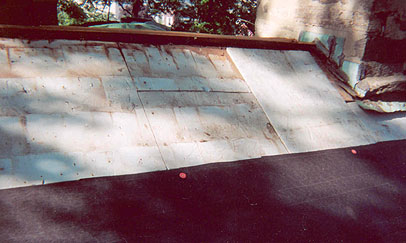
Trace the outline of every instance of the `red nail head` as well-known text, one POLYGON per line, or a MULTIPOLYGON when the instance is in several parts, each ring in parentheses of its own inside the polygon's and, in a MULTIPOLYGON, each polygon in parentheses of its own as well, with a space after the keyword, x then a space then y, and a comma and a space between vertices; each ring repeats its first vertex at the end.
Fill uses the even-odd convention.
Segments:
POLYGON ((183 179, 186 179, 187 176, 185 172, 184 174, 183 172, 179 174, 179 177, 183 179))
POLYGON ((352 154, 355 154, 353 155, 357 154, 357 151, 353 149, 351 150, 352 154))

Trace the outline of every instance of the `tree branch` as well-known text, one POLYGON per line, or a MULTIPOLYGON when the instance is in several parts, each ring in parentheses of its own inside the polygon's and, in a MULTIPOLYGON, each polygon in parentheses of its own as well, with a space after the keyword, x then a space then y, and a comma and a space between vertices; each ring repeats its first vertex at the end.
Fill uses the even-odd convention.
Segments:
POLYGON ((123 2, 118 1, 119 6, 126 12, 129 14, 131 14, 129 15, 133 17, 133 14, 131 12, 124 8, 123 4, 121 3, 123 2))

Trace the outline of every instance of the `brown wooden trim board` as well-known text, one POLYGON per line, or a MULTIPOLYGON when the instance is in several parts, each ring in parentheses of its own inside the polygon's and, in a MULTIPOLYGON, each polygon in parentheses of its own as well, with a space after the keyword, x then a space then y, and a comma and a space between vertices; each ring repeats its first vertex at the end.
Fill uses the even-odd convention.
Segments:
POLYGON ((160 45, 164 44, 209 46, 228 47, 254 48, 265 49, 298 50, 309 51, 315 44, 299 42, 293 39, 277 38, 246 37, 244 36, 230 36, 183 32, 165 31, 140 30, 116 29, 83 27, 63 26, 41 26, 37 27, 31 26, 5 25, 0 25, 0 37, 15 38, 34 40, 53 40, 57 39, 78 40, 105 41, 131 43, 156 44, 160 45))

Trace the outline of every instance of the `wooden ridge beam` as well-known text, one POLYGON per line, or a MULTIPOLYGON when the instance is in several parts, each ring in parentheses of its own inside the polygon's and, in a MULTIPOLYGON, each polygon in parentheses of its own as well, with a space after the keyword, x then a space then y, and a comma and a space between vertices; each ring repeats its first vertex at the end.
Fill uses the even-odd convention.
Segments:
POLYGON ((29 26, 7 25, 0 25, 0 37, 15 38, 34 40, 52 40, 59 39, 76 40, 103 41, 132 43, 151 44, 162 45, 167 44, 227 47, 255 48, 264 49, 299 50, 310 51, 315 44, 309 43, 299 42, 293 39, 277 38, 266 38, 256 37, 216 35, 196 33, 168 31, 138 30, 122 29, 100 28, 65 26, 29 26))

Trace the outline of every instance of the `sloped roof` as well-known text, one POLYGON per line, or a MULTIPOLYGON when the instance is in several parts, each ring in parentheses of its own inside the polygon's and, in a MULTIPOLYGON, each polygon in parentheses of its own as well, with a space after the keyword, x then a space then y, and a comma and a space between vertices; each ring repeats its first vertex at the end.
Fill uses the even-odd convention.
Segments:
POLYGON ((345 103, 317 64, 309 51, 313 45, 299 43, 290 40, 237 37, 221 37, 201 34, 69 27, 65 28, 2 26, 0 32, 6 38, 0 39, 0 133, 3 138, 0 142, 0 186, 5 188, 73 180, 92 177, 131 174, 218 162, 233 161, 264 156, 370 144, 380 141, 406 138, 405 117, 401 115, 376 116, 362 111, 355 105, 345 103))

